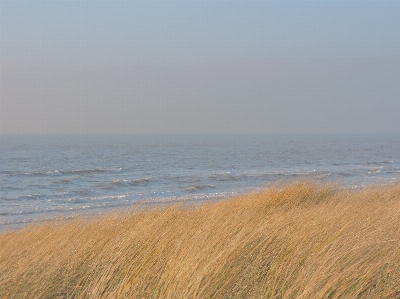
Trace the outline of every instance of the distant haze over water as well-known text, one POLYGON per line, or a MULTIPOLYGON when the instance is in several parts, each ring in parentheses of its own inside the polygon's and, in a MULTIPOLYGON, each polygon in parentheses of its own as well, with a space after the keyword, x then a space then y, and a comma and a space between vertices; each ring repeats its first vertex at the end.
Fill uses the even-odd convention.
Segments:
POLYGON ((204 200, 223 197, 261 187, 278 180, 292 180, 306 178, 317 180, 338 180, 346 186, 354 187, 398 181, 400 177, 400 135, 247 135, 233 134, 229 135, 35 135, 26 136, 12 135, 0 135, 0 228, 41 219, 91 213, 98 213, 117 208, 126 208, 140 201, 149 203, 170 202, 181 200, 204 200))
POLYGON ((400 132, 400 1, 234 1, 35 1, 0 1, 0 8, 0 80, 1 99, 0 120, 0 134, 43 134, 240 133, 254 132, 271 133, 303 132, 307 133, 346 132, 400 132))

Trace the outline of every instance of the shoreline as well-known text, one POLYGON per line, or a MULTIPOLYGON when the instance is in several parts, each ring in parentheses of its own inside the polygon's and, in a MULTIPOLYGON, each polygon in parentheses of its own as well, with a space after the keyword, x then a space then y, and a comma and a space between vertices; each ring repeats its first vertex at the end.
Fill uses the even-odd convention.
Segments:
POLYGON ((94 207, 83 209, 69 210, 51 213, 49 212, 45 213, 40 217, 35 218, 29 221, 13 222, 0 224, 0 233, 7 231, 13 231, 18 230, 30 225, 39 225, 48 222, 66 221, 76 219, 74 218, 100 217, 103 215, 118 213, 128 213, 133 210, 140 208, 145 210, 152 207, 154 208, 165 207, 176 205, 197 205, 209 202, 214 202, 227 199, 252 192, 256 190, 260 190, 263 188, 252 188, 254 189, 243 191, 225 192, 229 194, 213 195, 205 195, 192 197, 190 196, 184 196, 176 198, 171 198, 167 197, 163 198, 158 198, 154 200, 151 198, 130 203, 120 203, 117 205, 109 207, 94 207))
POLYGON ((373 182, 372 184, 360 185, 350 185, 345 183, 341 180, 315 179, 306 177, 301 179, 284 179, 270 182, 260 187, 247 188, 239 191, 223 192, 219 194, 209 193, 211 194, 196 194, 181 196, 170 196, 153 198, 151 197, 139 200, 133 202, 119 203, 113 206, 80 208, 81 209, 58 211, 49 211, 40 213, 41 215, 30 220, 17 222, 0 223, 0 233, 10 231, 18 230, 31 225, 39 225, 48 222, 66 221, 76 219, 74 218, 100 217, 103 215, 118 213, 126 213, 137 208, 141 207, 145 209, 149 207, 165 207, 182 204, 195 205, 211 202, 215 202, 246 195, 251 193, 260 192, 271 187, 282 186, 286 186, 293 183, 304 182, 309 182, 322 185, 327 184, 332 185, 342 190, 360 190, 368 188, 376 189, 377 188, 382 188, 400 183, 399 179, 383 182, 373 182))

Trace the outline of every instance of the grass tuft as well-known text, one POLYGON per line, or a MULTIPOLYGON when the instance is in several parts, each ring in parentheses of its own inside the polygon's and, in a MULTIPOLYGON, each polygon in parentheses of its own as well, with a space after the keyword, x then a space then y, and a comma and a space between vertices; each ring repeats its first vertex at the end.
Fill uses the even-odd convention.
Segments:
POLYGON ((376 186, 355 190, 341 188, 337 185, 297 182, 286 185, 276 184, 264 190, 220 201, 195 206, 179 205, 148 210, 138 209, 119 214, 110 213, 104 216, 96 216, 32 225, 16 231, 0 233, 0 298, 400 298, 400 184, 376 186))

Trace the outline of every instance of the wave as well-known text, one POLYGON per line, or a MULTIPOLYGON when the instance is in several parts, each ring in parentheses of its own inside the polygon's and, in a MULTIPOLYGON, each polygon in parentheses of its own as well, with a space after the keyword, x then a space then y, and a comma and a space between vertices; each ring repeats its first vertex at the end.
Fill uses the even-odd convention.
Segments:
POLYGON ((36 172, 31 173, 31 172, 15 171, 2 171, 1 174, 7 176, 20 176, 35 175, 36 172))
POLYGON ((208 189, 213 189, 217 187, 214 185, 201 184, 199 185, 192 185, 186 188, 185 191, 188 191, 194 193, 198 191, 208 189))
POLYGON ((100 196, 96 196, 88 198, 85 198, 85 200, 97 201, 113 199, 125 199, 131 196, 130 194, 125 194, 121 195, 114 195, 100 196))
POLYGON ((146 197, 136 201, 139 203, 146 204, 171 203, 186 202, 208 200, 220 199, 230 197, 238 194, 243 193, 250 190, 240 191, 242 192, 236 191, 225 192, 203 193, 180 195, 176 195, 157 197, 146 197))
POLYGON ((59 199, 67 201, 71 198, 73 198, 76 196, 86 196, 90 194, 92 192, 89 190, 72 190, 74 191, 69 191, 61 193, 55 194, 46 194, 40 193, 24 195, 13 197, 3 197, 0 199, 4 200, 13 201, 27 201, 38 200, 43 201, 45 200, 49 202, 56 200, 60 200, 59 199))
MULTIPOLYGON (((219 181, 236 181, 239 179, 238 175, 232 173, 228 171, 223 171, 225 172, 221 172, 210 175, 210 178, 219 181)), ((245 176, 244 173, 243 175, 245 176)))
POLYGON ((152 179, 152 177, 143 177, 145 178, 141 178, 130 180, 125 179, 123 180, 115 180, 109 183, 112 185, 121 186, 132 186, 143 185, 147 185, 152 179))
POLYGON ((89 169, 67 170, 60 170, 56 169, 40 171, 31 172, 21 171, 4 171, 0 172, 2 174, 8 176, 35 176, 68 175, 81 175, 103 173, 119 173, 123 171, 124 169, 120 167, 116 168, 112 168, 106 169, 101 168, 89 169))
POLYGON ((63 172, 63 173, 68 174, 80 174, 78 175, 87 174, 106 173, 112 172, 117 173, 122 172, 124 169, 120 167, 116 167, 118 168, 113 168, 105 169, 101 168, 89 169, 71 170, 63 172))
POLYGON ((49 196, 48 195, 42 194, 28 194, 30 195, 25 195, 14 197, 8 197, 2 198, 2 200, 17 201, 23 201, 38 200, 42 200, 49 196))

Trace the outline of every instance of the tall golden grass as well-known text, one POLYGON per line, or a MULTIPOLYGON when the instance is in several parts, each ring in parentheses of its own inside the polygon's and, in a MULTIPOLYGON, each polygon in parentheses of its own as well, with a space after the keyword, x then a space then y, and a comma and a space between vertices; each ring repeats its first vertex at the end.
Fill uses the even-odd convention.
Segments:
POLYGON ((262 191, 216 202, 192 206, 173 206, 146 210, 140 209, 120 214, 109 214, 100 217, 78 218, 66 221, 50 222, 0 234, 0 298, 400 298, 400 184, 351 190, 330 184, 319 184, 308 182, 298 182, 285 185, 276 184, 262 191))

